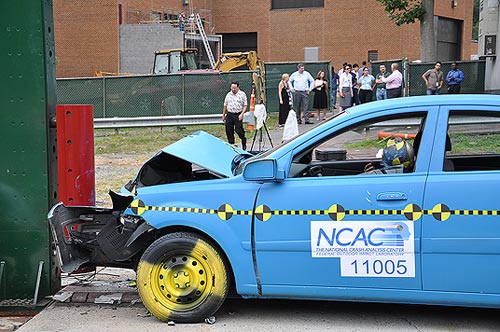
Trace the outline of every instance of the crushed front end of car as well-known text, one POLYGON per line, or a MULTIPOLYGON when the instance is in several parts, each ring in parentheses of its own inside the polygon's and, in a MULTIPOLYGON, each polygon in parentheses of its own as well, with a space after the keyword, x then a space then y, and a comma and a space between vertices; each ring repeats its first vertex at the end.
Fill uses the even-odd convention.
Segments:
POLYGON ((120 194, 110 191, 113 207, 109 208, 65 206, 60 202, 49 211, 49 222, 62 271, 68 273, 91 268, 95 266, 121 267, 135 269, 142 253, 156 238, 158 234, 157 229, 149 224, 145 219, 138 215, 125 213, 133 200, 140 199, 142 188, 158 186, 157 196, 169 191, 169 186, 185 182, 206 181, 231 177, 237 162, 251 157, 251 155, 203 131, 198 131, 160 150, 142 166, 134 180, 129 181, 122 189, 120 194))
POLYGON ((133 199, 133 196, 124 196, 110 191, 113 202, 113 208, 81 207, 68 207, 59 202, 49 212, 49 221, 62 272, 71 273, 96 266, 104 266, 130 268, 134 269, 138 260, 138 255, 153 239, 152 228, 142 217, 124 214, 123 212, 133 199))

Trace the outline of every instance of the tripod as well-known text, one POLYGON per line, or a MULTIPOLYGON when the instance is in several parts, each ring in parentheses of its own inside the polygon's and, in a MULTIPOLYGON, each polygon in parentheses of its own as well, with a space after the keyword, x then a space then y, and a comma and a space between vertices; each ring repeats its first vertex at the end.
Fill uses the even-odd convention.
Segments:
POLYGON ((252 152, 262 152, 265 145, 263 131, 263 127, 267 135, 267 137, 271 146, 271 148, 274 147, 272 141, 271 136, 264 120, 263 126, 259 129, 255 131, 251 146, 249 151, 252 152), (256 139, 257 135, 259 135, 258 146, 258 150, 254 151, 253 149, 256 139))

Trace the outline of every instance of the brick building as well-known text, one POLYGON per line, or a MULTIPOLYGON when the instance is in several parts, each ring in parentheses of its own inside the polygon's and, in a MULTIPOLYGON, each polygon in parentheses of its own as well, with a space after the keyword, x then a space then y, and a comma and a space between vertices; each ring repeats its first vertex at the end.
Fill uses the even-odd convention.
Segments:
MULTIPOLYGON (((199 12, 205 22, 205 29, 208 34, 219 34, 223 36, 223 51, 256 49, 263 60, 268 62, 303 61, 305 49, 317 51, 319 60, 329 60, 338 68, 344 61, 355 62, 371 59, 389 60, 407 57, 412 61, 420 58, 419 23, 397 27, 389 18, 382 5, 375 0, 297 0, 293 1, 275 0, 266 1, 258 0, 92 0, 81 1, 54 0, 54 21, 57 67, 57 77, 93 76, 94 71, 120 72, 120 24, 161 24, 169 21, 175 24, 177 15, 183 9, 199 12)), ((435 0, 435 13, 439 60, 467 60, 478 51, 471 42, 473 9, 473 0, 450 1, 446 0, 435 0)))

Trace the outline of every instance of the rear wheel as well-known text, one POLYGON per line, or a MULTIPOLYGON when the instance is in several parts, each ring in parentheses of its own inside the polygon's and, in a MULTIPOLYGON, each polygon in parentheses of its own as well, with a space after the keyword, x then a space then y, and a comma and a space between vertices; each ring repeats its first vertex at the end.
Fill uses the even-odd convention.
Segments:
POLYGON ((163 321, 171 320, 177 322, 198 322, 214 314, 222 304, 226 297, 229 286, 229 281, 226 264, 223 257, 210 242, 195 234, 187 232, 178 232, 163 236, 154 242, 144 253, 139 263, 137 271, 137 279, 138 291, 145 306, 154 316, 163 321))

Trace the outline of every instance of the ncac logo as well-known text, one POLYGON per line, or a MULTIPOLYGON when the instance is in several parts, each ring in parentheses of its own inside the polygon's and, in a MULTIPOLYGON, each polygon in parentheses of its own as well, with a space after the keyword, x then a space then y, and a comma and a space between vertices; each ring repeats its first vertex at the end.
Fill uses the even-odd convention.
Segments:
POLYGON ((345 247, 403 247, 405 242, 409 239, 411 234, 406 224, 402 223, 395 223, 381 228, 379 224, 377 227, 335 227, 326 229, 322 227, 318 229, 316 245, 318 247, 323 247, 327 245, 332 247, 336 246, 345 247))

